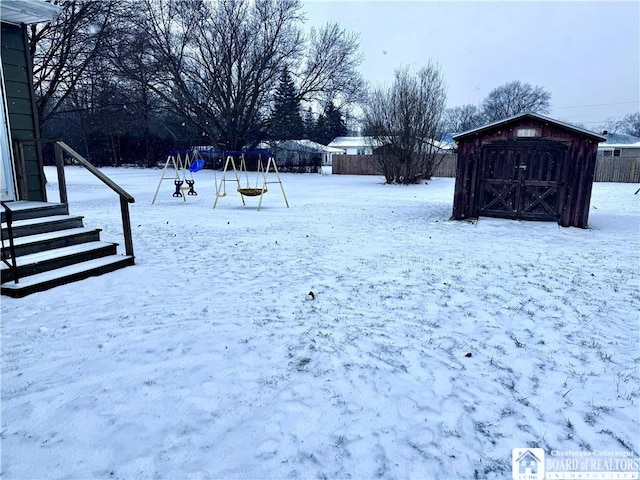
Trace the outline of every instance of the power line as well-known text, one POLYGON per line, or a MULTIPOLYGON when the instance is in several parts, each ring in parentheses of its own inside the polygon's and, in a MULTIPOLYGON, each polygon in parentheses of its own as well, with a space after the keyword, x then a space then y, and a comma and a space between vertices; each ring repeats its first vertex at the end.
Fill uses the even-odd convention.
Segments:
POLYGON ((562 109, 581 108, 596 107, 603 106, 607 106, 620 105, 637 103, 640 104, 640 100, 636 100, 634 101, 627 101, 623 102, 607 103, 600 104, 586 105, 571 106, 557 107, 552 107, 552 109, 562 109))

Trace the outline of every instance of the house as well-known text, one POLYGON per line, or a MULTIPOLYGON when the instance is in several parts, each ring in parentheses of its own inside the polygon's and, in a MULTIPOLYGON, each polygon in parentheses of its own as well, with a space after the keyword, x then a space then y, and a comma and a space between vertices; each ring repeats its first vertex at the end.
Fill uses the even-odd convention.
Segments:
POLYGON ((555 221, 562 226, 587 227, 592 185, 594 176, 598 143, 604 141, 604 136, 534 113, 523 113, 453 136, 458 145, 458 152, 452 219, 466 219, 487 216, 515 219, 555 221))
POLYGON ((56 153, 59 202, 48 202, 41 147, 45 141, 41 139, 33 85, 32 61, 27 42, 27 25, 52 21, 60 11, 60 7, 40 0, 1 0, 0 6, 0 150, 2 159, 1 194, 2 247, 1 252, 1 294, 20 297, 92 276, 105 273, 134 264, 128 204, 135 199, 62 141, 52 141, 56 153), (92 173, 119 196, 126 254, 117 254, 117 243, 100 241, 100 228, 84 228, 83 216, 69 215, 69 209, 63 163, 64 155, 70 156, 92 173))
POLYGON ((602 134, 606 140, 598 145, 597 157, 632 157, 636 158, 640 157, 640 138, 632 135, 611 133, 605 130, 602 134))
POLYGON ((301 140, 290 140, 279 142, 272 146, 280 165, 285 165, 289 162, 295 162, 302 158, 306 158, 310 159, 314 158, 319 160, 320 165, 327 166, 332 165, 332 158, 334 154, 345 154, 344 149, 327 146, 321 144, 307 139, 301 140))
POLYGON ((537 458, 530 450, 525 450, 516 460, 519 475, 537 475, 539 470, 538 465, 541 463, 541 459, 537 458))
POLYGON ((38 145, 32 144, 24 147, 22 162, 14 162, 11 141, 34 140, 39 139, 39 130, 32 81, 31 61, 26 42, 26 24, 52 21, 59 11, 59 7, 40 1, 18 0, 4 0, 0 3, 2 67, 0 71, 1 79, 0 84, 2 103, 0 110, 0 150, 2 154, 2 175, 1 192, 3 201, 29 198, 36 201, 45 201, 46 197, 41 150, 38 145))
POLYGON ((361 136, 355 137, 337 137, 327 146, 343 150, 346 155, 373 155, 373 149, 381 146, 373 137, 361 136))

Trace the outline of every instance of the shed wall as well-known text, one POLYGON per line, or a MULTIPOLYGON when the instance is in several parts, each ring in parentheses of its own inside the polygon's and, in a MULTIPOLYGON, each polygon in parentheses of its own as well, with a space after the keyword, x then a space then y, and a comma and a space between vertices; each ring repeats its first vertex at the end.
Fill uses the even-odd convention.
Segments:
POLYGON ((454 197, 453 218, 457 219, 474 218, 478 216, 478 199, 480 159, 483 147, 494 142, 517 141, 516 133, 517 129, 534 129, 539 133, 535 138, 563 143, 568 147, 559 182, 558 223, 563 226, 574 226, 586 228, 590 203, 591 189, 594 176, 596 160, 597 141, 552 123, 533 118, 526 117, 515 120, 458 140, 458 156, 454 197))

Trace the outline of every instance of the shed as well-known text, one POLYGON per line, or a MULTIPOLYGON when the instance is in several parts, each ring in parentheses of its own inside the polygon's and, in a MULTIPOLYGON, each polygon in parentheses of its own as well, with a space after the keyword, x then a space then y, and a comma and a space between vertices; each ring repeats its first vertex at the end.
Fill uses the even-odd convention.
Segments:
POLYGON ((555 221, 562 226, 587 227, 591 193, 595 169, 598 144, 605 139, 600 135, 535 113, 523 113, 453 136, 458 146, 453 212, 452 219, 466 219, 484 216, 529 220, 555 221))

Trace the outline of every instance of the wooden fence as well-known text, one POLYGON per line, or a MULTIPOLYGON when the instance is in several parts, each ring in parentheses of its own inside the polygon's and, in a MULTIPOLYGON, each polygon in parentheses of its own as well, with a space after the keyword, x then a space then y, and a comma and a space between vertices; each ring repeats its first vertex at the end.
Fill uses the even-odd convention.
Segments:
MULTIPOLYGON (((640 183, 640 157, 598 157, 597 160, 594 181, 601 182, 640 183)), ((379 160, 379 155, 334 155, 332 161, 332 174, 355 175, 383 175, 378 166, 379 160)), ((455 177, 457 154, 446 154, 433 176, 438 177, 455 177)))
MULTIPOLYGON (((383 175, 379 167, 381 155, 334 155, 332 158, 332 174, 357 175, 383 175)), ((437 168, 433 176, 438 177, 455 177, 456 162, 457 156, 454 154, 446 154, 437 168)))
POLYGON ((640 183, 640 157, 597 157, 594 181, 600 182, 640 183))

